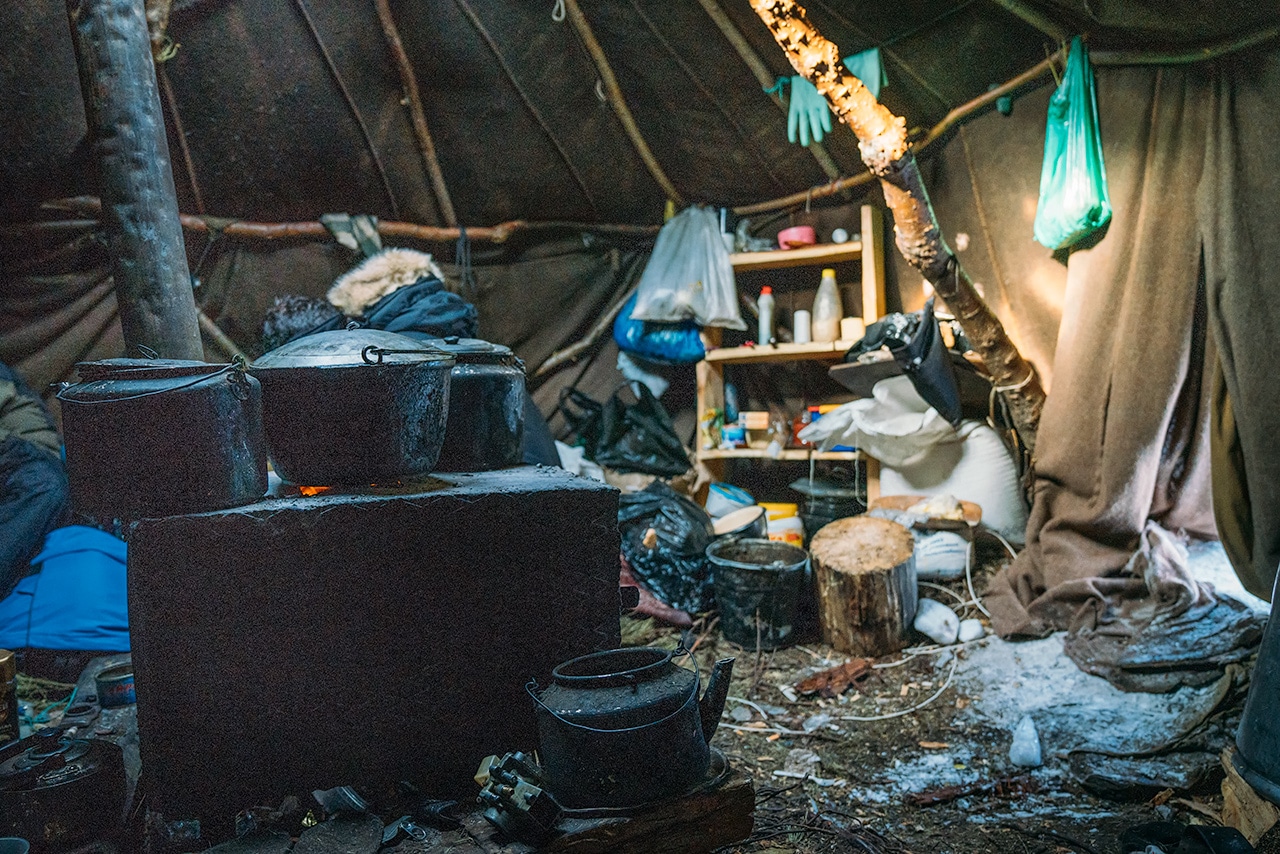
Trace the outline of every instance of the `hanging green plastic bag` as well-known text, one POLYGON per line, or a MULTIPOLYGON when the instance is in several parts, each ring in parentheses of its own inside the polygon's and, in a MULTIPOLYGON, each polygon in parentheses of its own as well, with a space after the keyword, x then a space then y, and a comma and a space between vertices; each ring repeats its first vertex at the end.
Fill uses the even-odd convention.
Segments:
POLYGON ((1099 132, 1095 88, 1086 48, 1077 36, 1072 40, 1065 75, 1049 103, 1044 156, 1038 205, 1034 223, 1034 236, 1039 243, 1054 250, 1070 246, 1110 222, 1111 210, 1099 132))

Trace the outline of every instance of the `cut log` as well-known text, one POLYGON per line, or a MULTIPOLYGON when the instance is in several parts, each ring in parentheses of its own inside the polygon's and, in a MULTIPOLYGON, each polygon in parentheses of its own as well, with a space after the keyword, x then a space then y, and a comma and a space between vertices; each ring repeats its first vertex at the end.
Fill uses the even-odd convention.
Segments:
POLYGON ((917 583, 912 533, 898 523, 874 517, 856 516, 835 521, 820 530, 810 543, 810 555, 816 578, 823 640, 838 650, 858 656, 879 657, 906 647, 917 606, 917 583))
POLYGON ((1240 774, 1236 768, 1231 757, 1235 750, 1233 745, 1222 753, 1221 763, 1225 773, 1221 786, 1223 800, 1222 815, 1223 824, 1241 832, 1251 844, 1257 845, 1261 838, 1280 821, 1280 808, 1260 796, 1240 774))

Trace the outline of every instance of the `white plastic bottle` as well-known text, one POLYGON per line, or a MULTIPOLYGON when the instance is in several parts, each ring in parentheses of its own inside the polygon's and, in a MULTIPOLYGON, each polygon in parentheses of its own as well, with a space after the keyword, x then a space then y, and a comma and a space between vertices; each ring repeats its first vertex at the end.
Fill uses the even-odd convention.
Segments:
POLYGON ((836 281, 834 268, 827 268, 822 271, 822 279, 814 301, 811 325, 812 329, 812 338, 814 342, 832 342, 838 340, 840 333, 840 323, 843 313, 840 291, 836 281))
POLYGON ((775 299, 772 294, 772 288, 768 286, 763 286, 757 303, 759 312, 757 344, 762 345, 771 343, 774 338, 774 317, 775 299))

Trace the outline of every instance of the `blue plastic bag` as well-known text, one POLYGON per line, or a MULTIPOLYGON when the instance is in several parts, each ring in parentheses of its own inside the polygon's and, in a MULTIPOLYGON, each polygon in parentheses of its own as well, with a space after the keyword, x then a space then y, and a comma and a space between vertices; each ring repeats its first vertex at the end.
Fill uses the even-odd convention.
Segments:
POLYGON ((676 323, 659 323, 632 319, 630 315, 638 298, 633 295, 615 319, 613 330, 614 338, 620 349, 656 362, 674 364, 697 363, 705 357, 705 348, 700 337, 700 328, 695 321, 684 321, 676 323))
POLYGON ((1065 74, 1049 105, 1039 199, 1034 224, 1034 236, 1039 243, 1054 250, 1070 246, 1109 223, 1112 213, 1108 192, 1099 129, 1094 83, 1086 49, 1077 36, 1072 41, 1065 74))

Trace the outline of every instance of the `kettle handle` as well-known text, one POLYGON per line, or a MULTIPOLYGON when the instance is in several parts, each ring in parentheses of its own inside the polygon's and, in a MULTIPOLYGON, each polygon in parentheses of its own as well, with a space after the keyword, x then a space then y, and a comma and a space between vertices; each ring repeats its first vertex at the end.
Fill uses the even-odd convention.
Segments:
MULTIPOLYGON (((681 645, 672 654, 673 658, 682 655, 688 655, 693 664, 694 679, 688 697, 676 710, 661 719, 632 727, 616 729, 605 729, 587 726, 567 719, 545 704, 535 691, 539 688, 536 679, 531 679, 525 686, 526 691, 536 704, 559 722, 576 729, 598 733, 622 733, 638 731, 663 724, 681 714, 692 704, 699 704, 699 693, 701 685, 700 671, 696 657, 681 645)), ((727 693, 728 685, 727 679, 724 683, 724 692, 727 693)), ((705 715, 705 711, 699 710, 700 717, 705 715)), ((720 667, 723 662, 717 662, 716 669, 720 667)), ((710 685, 706 694, 712 693, 710 685)), ((719 703, 723 707, 724 699, 719 703)))

